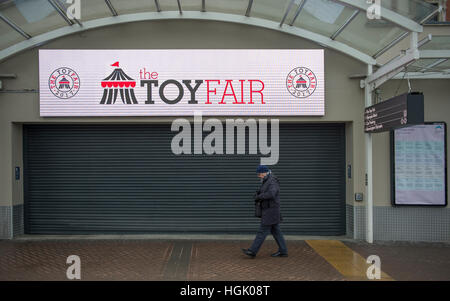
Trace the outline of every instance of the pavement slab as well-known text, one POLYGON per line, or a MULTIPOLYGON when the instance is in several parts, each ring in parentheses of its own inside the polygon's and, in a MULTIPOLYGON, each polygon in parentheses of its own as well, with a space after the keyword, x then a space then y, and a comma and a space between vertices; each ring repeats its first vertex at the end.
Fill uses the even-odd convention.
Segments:
POLYGON ((370 244, 361 241, 319 240, 302 240, 288 241, 289 257, 275 258, 269 256, 277 250, 277 244, 272 240, 266 240, 255 258, 251 258, 243 254, 241 249, 250 247, 251 240, 162 240, 128 239, 85 240, 81 239, 55 240, 36 240, 0 240, 0 281, 13 281, 18 280, 39 281, 68 280, 66 274, 68 267, 67 258, 71 255, 79 256, 81 263, 81 280, 102 280, 193 281, 325 281, 367 280, 366 272, 369 265, 365 261, 369 255, 378 255, 381 260, 382 280, 450 280, 450 244, 426 243, 387 243, 377 242, 370 244))

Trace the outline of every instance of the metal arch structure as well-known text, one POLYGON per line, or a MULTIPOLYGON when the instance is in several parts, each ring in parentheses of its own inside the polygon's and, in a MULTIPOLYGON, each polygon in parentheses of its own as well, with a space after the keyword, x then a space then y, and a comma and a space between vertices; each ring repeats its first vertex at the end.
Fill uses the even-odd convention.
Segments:
POLYGON ((425 73, 419 72, 401 72, 392 78, 398 80, 409 79, 415 79, 419 80, 432 79, 450 79, 450 68, 448 71, 438 72, 423 72, 425 73))
MULTIPOLYGON (((319 34, 300 28, 292 26, 306 2, 312 0, 302 0, 298 4, 294 19, 290 22, 289 27, 283 26, 286 18, 296 1, 291 0, 279 25, 275 26, 275 22, 259 18, 250 17, 253 0, 249 0, 246 12, 242 15, 216 13, 206 12, 206 1, 202 0, 202 8, 200 13, 195 11, 185 12, 182 11, 180 0, 177 0, 179 12, 177 14, 173 11, 162 12, 158 0, 154 0, 155 4, 157 8, 157 12, 140 13, 125 15, 119 15, 112 4, 110 0, 105 0, 105 4, 112 13, 112 17, 108 18, 103 18, 81 23, 80 21, 74 18, 68 18, 64 13, 59 0, 47 0, 61 16, 68 22, 68 26, 45 33, 35 37, 26 36, 27 40, 18 43, 0 51, 0 62, 19 52, 44 44, 54 39, 82 31, 92 29, 113 25, 132 22, 156 20, 181 19, 191 19, 230 22, 256 26, 279 31, 305 38, 325 47, 328 47, 346 54, 366 64, 375 65, 376 61, 377 55, 372 57, 346 44, 335 41, 335 39, 356 16, 359 12, 368 10, 373 4, 365 0, 331 0, 335 2, 355 9, 355 11, 349 19, 330 37, 319 34)), ((423 32, 422 25, 404 16, 384 7, 380 5, 380 16, 384 19, 410 32, 423 32)), ((382 51, 383 53, 389 49, 391 45, 387 45, 382 51)), ((378 50, 377 54, 382 53, 378 50)))
POLYGON ((300 28, 292 26, 280 26, 280 23, 264 19, 231 14, 211 12, 183 11, 182 15, 178 11, 164 11, 160 12, 151 12, 128 14, 96 19, 82 23, 82 26, 76 24, 60 28, 25 40, 0 51, 0 62, 18 53, 35 47, 41 45, 58 38, 88 30, 109 26, 128 23, 145 21, 168 20, 182 19, 187 20, 198 20, 217 21, 235 23, 254 26, 279 31, 299 37, 307 39, 322 46, 333 49, 348 55, 366 64, 376 65, 376 60, 370 56, 358 50, 343 43, 333 40, 329 37, 300 28))
POLYGON ((419 50, 419 59, 436 59, 436 61, 426 66, 423 66, 421 70, 413 72, 409 72, 403 71, 404 72, 399 72, 391 79, 450 79, 450 68, 445 70, 441 70, 437 71, 434 68, 445 62, 450 61, 450 50, 419 50))
MULTIPOLYGON (((409 31, 414 32, 419 32, 419 33, 423 31, 423 26, 420 24, 404 16, 382 6, 380 6, 380 14, 382 18, 409 31)), ((371 5, 367 0, 333 0, 333 1, 352 7, 356 8, 362 11, 367 11, 371 5)))
POLYGON ((373 91, 387 81, 391 79, 435 79, 440 78, 445 79, 449 79, 450 70, 435 71, 433 68, 449 60, 450 58, 450 50, 420 50, 420 46, 428 42, 433 38, 430 36, 421 41, 417 41, 417 34, 412 33, 411 44, 410 48, 405 51, 405 54, 402 54, 393 59, 389 62, 382 66, 373 74, 368 75, 365 80, 361 81, 361 87, 369 85, 371 90, 373 91), (419 72, 404 72, 405 68, 412 63, 421 59, 435 59, 436 61, 427 66, 423 66, 419 72))

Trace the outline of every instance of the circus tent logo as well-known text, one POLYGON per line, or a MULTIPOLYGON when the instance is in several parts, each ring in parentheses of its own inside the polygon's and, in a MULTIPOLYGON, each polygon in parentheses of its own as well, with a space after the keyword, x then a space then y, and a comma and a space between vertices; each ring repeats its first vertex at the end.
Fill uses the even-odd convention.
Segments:
POLYGON ((119 62, 116 62, 110 66, 116 67, 111 74, 102 81, 100 85, 104 88, 104 92, 100 104, 114 104, 119 94, 121 99, 124 104, 136 104, 138 103, 135 96, 134 89, 136 85, 136 81, 127 75, 119 66, 119 62))
POLYGON ((66 67, 62 67, 53 71, 49 78, 49 88, 52 93, 57 97, 61 99, 68 99, 76 95, 80 88, 80 79, 77 73, 73 69, 66 67))
POLYGON ((286 79, 286 85, 287 89, 294 97, 301 98, 306 98, 312 95, 316 89, 317 85, 317 78, 313 72, 309 68, 303 67, 298 67, 290 71, 286 79))

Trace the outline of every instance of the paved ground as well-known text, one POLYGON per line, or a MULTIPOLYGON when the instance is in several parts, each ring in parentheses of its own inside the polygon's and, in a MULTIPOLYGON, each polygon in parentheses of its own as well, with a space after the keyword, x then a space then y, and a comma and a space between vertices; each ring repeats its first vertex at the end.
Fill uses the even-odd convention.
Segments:
POLYGON ((78 255, 81 260, 81 280, 245 280, 367 280, 366 272, 369 265, 364 260, 370 255, 378 255, 381 260, 382 280, 450 280, 450 244, 412 243, 376 243, 372 245, 357 241, 320 240, 288 241, 289 258, 271 258, 270 254, 276 250, 276 244, 271 239, 265 242, 257 257, 253 259, 244 256, 240 249, 250 246, 251 241, 159 240, 48 240, 38 241, 6 240, 0 242, 0 280, 67 280, 66 271, 69 266, 66 262, 68 255, 78 255))
POLYGON ((406 242, 388 243, 384 243, 380 242, 375 244, 370 244, 363 242, 352 242, 346 241, 345 244, 353 250, 366 258, 372 254, 378 255, 382 261, 380 268, 396 280, 411 281, 415 280, 432 281, 450 281, 450 243, 410 243, 406 242))

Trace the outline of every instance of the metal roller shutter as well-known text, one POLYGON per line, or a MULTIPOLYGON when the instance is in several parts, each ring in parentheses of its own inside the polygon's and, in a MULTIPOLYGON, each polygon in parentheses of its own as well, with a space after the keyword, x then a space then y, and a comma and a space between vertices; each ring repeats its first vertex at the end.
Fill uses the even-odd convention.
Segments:
MULTIPOLYGON (((171 151, 171 139, 176 134, 170 131, 170 124, 153 125, 24 125, 25 226, 25 234, 108 234, 121 233, 255 233, 259 220, 253 217, 253 194, 258 185, 255 169, 259 162, 259 156, 225 155, 174 155, 171 151)), ((273 170, 280 180, 283 220, 282 229, 287 234, 312 235, 345 235, 345 132, 343 124, 280 124, 280 160, 273 170)))

